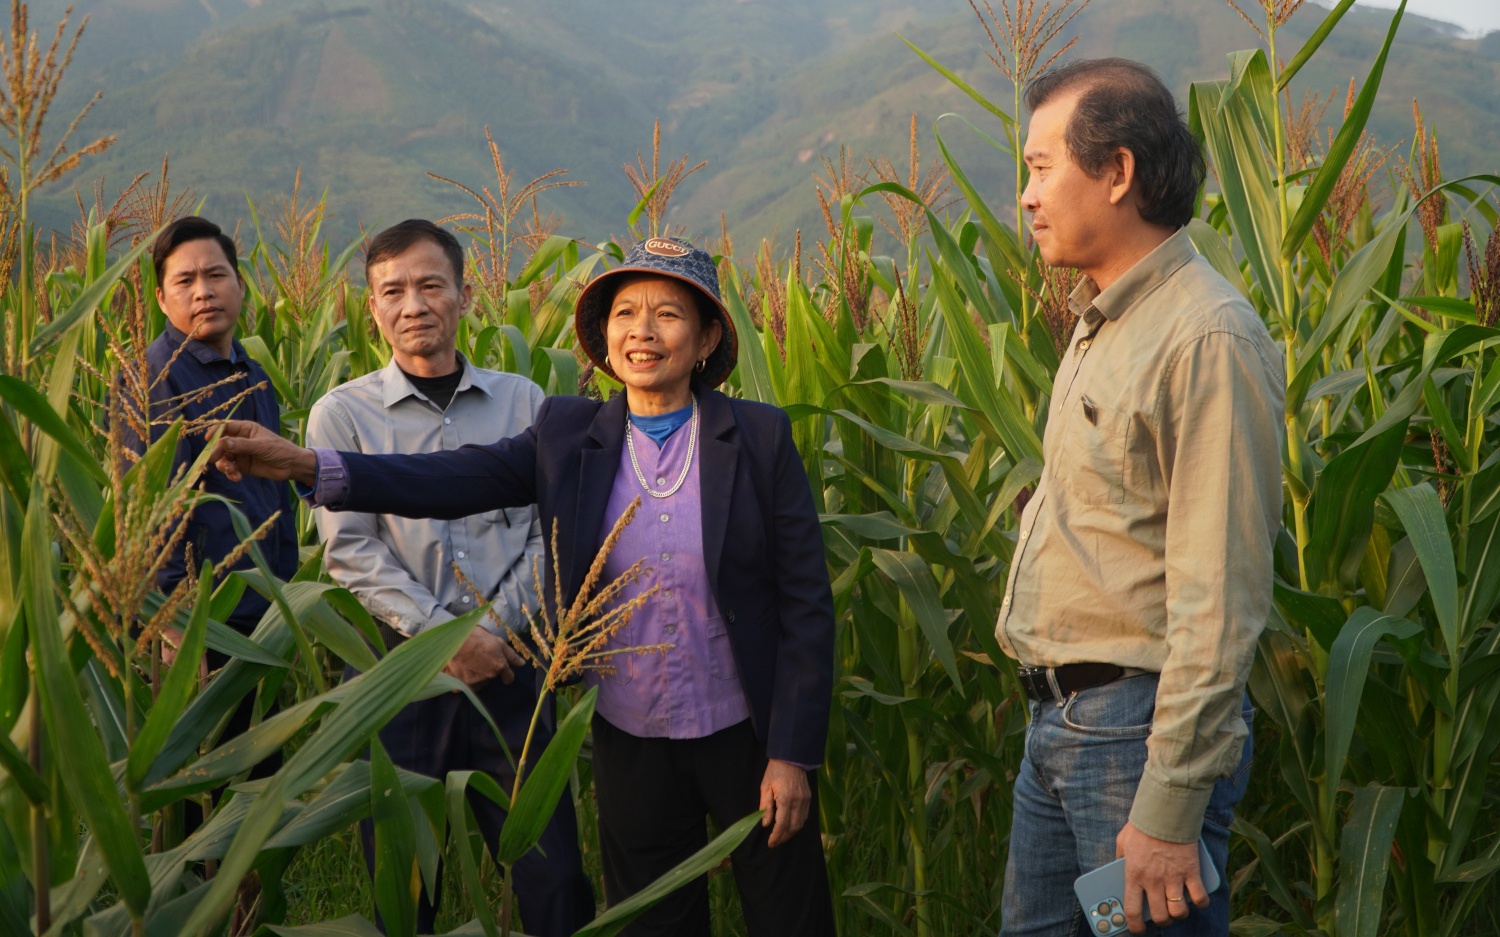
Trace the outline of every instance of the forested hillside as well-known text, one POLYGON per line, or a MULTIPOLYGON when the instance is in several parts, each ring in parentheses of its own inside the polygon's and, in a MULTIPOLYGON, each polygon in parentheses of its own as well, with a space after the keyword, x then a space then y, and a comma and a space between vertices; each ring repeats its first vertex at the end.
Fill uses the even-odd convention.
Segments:
MULTIPOLYGON (((97 88, 105 93, 80 132, 117 135, 118 143, 90 169, 104 175, 107 195, 170 155, 172 182, 206 199, 205 212, 248 221, 247 196, 258 204, 288 190, 299 167, 305 193, 328 191, 338 211, 329 228, 337 240, 409 215, 440 215, 466 208, 465 195, 426 176, 431 171, 477 187, 495 182, 482 134, 490 126, 517 184, 559 167, 586 186, 546 192, 540 210, 558 213, 567 232, 596 241, 620 232, 635 197, 620 167, 651 147, 653 121, 662 120, 662 158, 708 162, 680 187, 671 220, 693 232, 717 232, 722 212, 741 244, 774 234, 788 248, 793 229, 820 226, 811 180, 845 147, 859 169, 873 156, 905 166, 910 116, 917 113, 924 155, 937 155, 930 131, 937 116, 954 110, 993 132, 980 111, 905 46, 908 38, 991 96, 1010 97, 987 57, 988 40, 965 0, 609 0, 84 0, 74 12, 91 18, 56 114, 78 106, 97 88)), ((1370 129, 1388 145, 1410 140, 1413 96, 1442 140, 1444 168, 1453 174, 1492 167, 1500 140, 1500 34, 1468 41, 1428 21, 1409 16, 1387 70, 1370 129)), ((1176 87, 1227 71, 1226 52, 1255 44, 1248 26, 1224 4, 1204 0, 1094 0, 1072 25, 1082 38, 1072 54, 1130 56, 1150 62, 1176 87)), ((1294 87, 1339 94, 1372 56, 1389 13, 1355 10, 1294 87)), ((1008 162, 955 119, 941 131, 979 182, 997 189, 1010 174, 1008 162)), ((49 193, 39 208, 45 222, 65 229, 79 212, 71 189, 49 193)), ((34 3, 33 22, 44 25, 62 12, 62 0, 34 3)), ((1318 20, 1311 5, 1286 28, 1297 42, 1318 20)))

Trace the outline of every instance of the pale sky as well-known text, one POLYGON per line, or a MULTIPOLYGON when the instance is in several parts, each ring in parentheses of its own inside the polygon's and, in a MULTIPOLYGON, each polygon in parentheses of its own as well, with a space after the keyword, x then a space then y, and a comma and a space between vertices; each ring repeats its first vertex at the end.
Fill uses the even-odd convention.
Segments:
MULTIPOLYGON (((1406 12, 1456 24, 1471 34, 1476 35, 1500 29, 1500 0, 1409 0, 1406 12)), ((1394 9, 1399 5, 1399 0, 1356 0, 1358 6, 1365 6, 1394 9)), ((1330 0, 1318 0, 1323 6, 1331 6, 1330 0)))

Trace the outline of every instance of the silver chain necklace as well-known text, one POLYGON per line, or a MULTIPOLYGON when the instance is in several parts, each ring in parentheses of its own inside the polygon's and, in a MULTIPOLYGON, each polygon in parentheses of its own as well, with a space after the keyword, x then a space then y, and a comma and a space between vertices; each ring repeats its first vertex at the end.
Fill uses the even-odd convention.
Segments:
POLYGON ((627 408, 626 440, 631 463, 638 480, 648 495, 657 499, 664 499, 676 493, 685 482, 691 467, 698 437, 699 419, 699 407, 698 400, 695 395, 692 399, 692 410, 690 418, 690 432, 685 460, 681 472, 673 485, 665 491, 658 491, 651 488, 639 464, 633 440, 632 426, 627 408))

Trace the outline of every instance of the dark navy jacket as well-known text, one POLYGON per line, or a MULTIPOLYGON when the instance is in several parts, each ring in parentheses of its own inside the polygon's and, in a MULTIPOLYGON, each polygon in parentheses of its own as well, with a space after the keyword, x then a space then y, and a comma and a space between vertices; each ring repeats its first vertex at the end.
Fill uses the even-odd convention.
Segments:
MULTIPOLYGON (((207 345, 190 339, 170 323, 146 351, 149 374, 154 382, 150 392, 152 441, 159 438, 174 419, 195 420, 248 419, 281 433, 279 407, 265 370, 234 340, 232 362, 207 345), (231 406, 229 402, 257 384, 262 385, 231 406)), ((282 514, 259 546, 274 574, 288 581, 299 567, 290 485, 247 476, 237 484, 210 466, 201 478, 199 489, 233 500, 255 530, 278 510, 282 514)), ((218 562, 240 544, 225 506, 215 501, 197 506, 188 520, 189 530, 158 575, 157 586, 167 592, 186 576, 186 548, 191 545, 196 565, 207 559, 218 562)), ((246 634, 253 629, 270 604, 258 592, 248 587, 227 624, 246 634)), ((178 443, 173 467, 193 464, 206 444, 204 432, 184 432, 178 443)), ((144 448, 138 436, 126 429, 126 444, 139 454, 144 448)), ((240 569, 254 568, 248 555, 235 565, 240 569)))
MULTIPOLYGON (((757 735, 766 743, 768 757, 809 765, 822 763, 832 693, 834 613, 819 521, 786 414, 777 408, 708 391, 701 395, 702 525, 708 580, 727 629, 757 735)), ((490 444, 419 455, 342 454, 348 473, 348 494, 340 509, 415 517, 454 518, 491 510, 537 504, 548 543, 546 595, 554 595, 553 570, 560 570, 564 602, 575 596, 600 545, 606 505, 621 458, 626 418, 623 394, 603 403, 578 397, 549 397, 526 433, 490 444), (550 554, 553 520, 558 522, 557 556, 550 554)))

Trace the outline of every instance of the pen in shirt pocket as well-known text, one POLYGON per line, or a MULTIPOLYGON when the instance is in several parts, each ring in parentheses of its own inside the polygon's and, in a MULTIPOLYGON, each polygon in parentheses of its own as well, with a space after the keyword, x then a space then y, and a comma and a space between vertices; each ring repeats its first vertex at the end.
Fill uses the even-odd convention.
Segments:
POLYGON ((1086 395, 1082 395, 1080 398, 1083 414, 1090 424, 1097 426, 1097 421, 1098 413, 1097 408, 1093 401, 1086 395))

